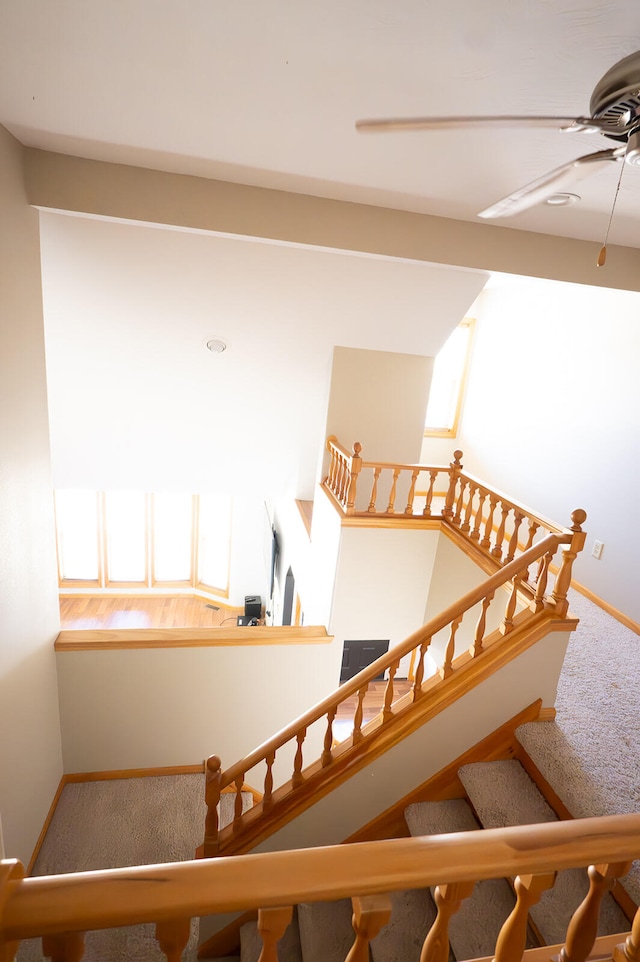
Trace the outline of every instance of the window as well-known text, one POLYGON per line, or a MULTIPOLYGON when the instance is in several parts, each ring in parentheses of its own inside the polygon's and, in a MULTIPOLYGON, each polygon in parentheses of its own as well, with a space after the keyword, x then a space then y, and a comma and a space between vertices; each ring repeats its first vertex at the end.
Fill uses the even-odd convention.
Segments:
POLYGON ((187 493, 146 493, 138 491, 103 492, 72 490, 55 491, 55 506, 60 587, 81 586, 98 589, 119 586, 144 588, 155 587, 198 587, 221 596, 228 596, 232 498, 212 494, 194 495, 187 493))
POLYGON ((432 436, 454 437, 457 431, 470 354, 474 323, 473 319, 467 318, 458 325, 435 358, 430 392, 426 416, 425 435, 432 436))

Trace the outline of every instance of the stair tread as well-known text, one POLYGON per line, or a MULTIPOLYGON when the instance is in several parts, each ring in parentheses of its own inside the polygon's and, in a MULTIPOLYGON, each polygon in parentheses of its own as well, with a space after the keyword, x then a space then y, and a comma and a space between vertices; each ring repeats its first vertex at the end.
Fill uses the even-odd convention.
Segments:
MULTIPOLYGON (((515 897, 509 884, 504 878, 477 883, 471 896, 463 901, 458 911, 451 919, 449 929, 450 944, 454 955, 457 959, 469 959, 493 955, 498 934, 503 923, 515 906, 515 897)), ((467 801, 461 798, 443 801, 416 803, 408 806, 405 812, 405 819, 412 836, 479 830, 480 826, 467 801)), ((530 938, 528 948, 537 944, 530 938)))
POLYGON ((298 916, 303 962, 343 962, 356 939, 352 925, 352 906, 350 898, 331 902, 305 903, 298 904, 298 916))
MULTIPOLYGON (((476 763, 462 767, 458 773, 473 806, 484 828, 495 828, 558 821, 557 817, 531 778, 517 759, 476 763)), ((554 887, 543 894, 538 904, 531 907, 530 916, 548 945, 563 942, 571 916, 587 893, 589 885, 586 869, 571 869, 559 873, 554 887)), ((602 903, 598 935, 606 935, 624 931, 628 926, 628 921, 611 895, 606 895, 602 903)))
POLYGON ((419 962, 423 944, 427 934, 436 917, 436 907, 428 890, 423 889, 390 892, 392 911, 391 919, 376 938, 371 941, 370 945, 373 962, 419 962))

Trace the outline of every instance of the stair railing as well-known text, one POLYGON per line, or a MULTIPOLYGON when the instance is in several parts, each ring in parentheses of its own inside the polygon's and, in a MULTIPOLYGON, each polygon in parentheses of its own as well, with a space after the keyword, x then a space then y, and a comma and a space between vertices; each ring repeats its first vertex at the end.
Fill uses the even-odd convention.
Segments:
MULTIPOLYGON (((263 962, 278 962, 277 942, 286 928, 295 904, 352 898, 355 941, 346 962, 368 957, 368 943, 391 918, 390 892, 434 886, 438 915, 422 947, 421 962, 448 962, 448 922, 476 881, 515 876, 516 905, 498 935, 494 962, 513 962, 524 957, 527 909, 552 885, 557 871, 589 865, 590 889, 569 923, 564 946, 549 952, 565 962, 585 962, 595 943, 601 897, 640 855, 640 814, 631 814, 505 828, 185 862, 26 878, 21 864, 13 859, 0 862, 0 960, 12 960, 21 940, 43 937, 43 954, 59 962, 79 962, 84 952, 84 931, 155 922, 157 943, 168 962, 178 962, 189 937, 191 918, 223 913, 258 910, 258 929, 264 936, 263 962)), ((640 911, 629 932, 615 937, 613 955, 617 962, 637 962, 640 957, 640 911)))
POLYGON ((586 512, 579 510, 572 512, 573 528, 546 536, 418 630, 223 773, 219 756, 211 755, 206 763, 206 805, 205 836, 201 854, 212 858, 247 831, 256 833, 258 819, 264 816, 260 829, 263 833, 269 821, 272 826, 293 807, 302 812, 322 791, 367 764, 367 755, 374 743, 379 748, 382 735, 413 712, 416 719, 425 714, 428 700, 463 672, 475 672, 477 663, 496 643, 507 643, 517 652, 520 632, 533 626, 535 619, 565 617, 567 610, 566 596, 574 558, 583 545, 585 536, 581 526, 586 512), (365 697, 372 682, 384 674, 387 678, 383 707, 377 718, 363 725, 365 697), (393 683, 402 659, 412 655, 417 663, 411 692, 397 699, 393 683), (352 734, 335 746, 334 725, 339 707, 355 698, 352 734), (324 742, 322 754, 305 767, 304 746, 308 730, 317 722, 324 725, 324 742), (440 632, 447 634, 443 657, 436 676, 427 677, 427 656, 433 639, 440 632), (243 785, 247 782, 256 787, 256 765, 264 771, 262 801, 243 813, 243 785), (230 789, 235 795, 233 822, 220 831, 218 823, 218 807, 221 791, 230 789), (474 618, 471 645, 467 653, 455 658, 456 636, 465 617, 474 618), (274 789, 274 765, 280 752, 286 761, 287 751, 294 756, 288 780, 274 789), (560 545, 566 546, 551 593, 547 592, 550 563, 560 545), (524 597, 521 591, 532 567, 538 568, 535 584, 524 597), (491 631, 486 625, 500 621, 498 630, 491 631))
POLYGON ((472 475, 463 472, 462 451, 457 449, 448 467, 362 460, 362 444, 356 442, 351 453, 332 436, 326 441, 329 454, 329 469, 322 486, 346 516, 403 520, 443 521, 455 528, 466 540, 500 564, 508 563, 532 546, 535 540, 548 534, 560 534, 562 528, 472 475))

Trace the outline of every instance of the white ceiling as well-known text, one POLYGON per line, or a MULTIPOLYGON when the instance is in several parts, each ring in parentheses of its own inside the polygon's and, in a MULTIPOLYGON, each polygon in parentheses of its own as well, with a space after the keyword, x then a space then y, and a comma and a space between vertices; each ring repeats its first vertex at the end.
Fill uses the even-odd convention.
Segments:
MULTIPOLYGON (((573 158, 611 145, 596 134, 590 140, 545 129, 357 135, 353 121, 363 117, 432 114, 544 113, 574 116, 587 112, 592 89, 609 66, 640 48, 640 4, 635 0, 450 0, 446 4, 427 0, 292 0, 219 2, 199 0, 3 0, 0 4, 0 121, 25 144, 80 155, 472 220, 477 212, 528 181, 573 158)), ((612 165, 578 186, 583 202, 571 208, 538 207, 500 222, 506 226, 598 241, 604 237, 619 167, 612 165)), ((640 206, 640 171, 626 167, 610 242, 640 247, 637 217, 640 206)))

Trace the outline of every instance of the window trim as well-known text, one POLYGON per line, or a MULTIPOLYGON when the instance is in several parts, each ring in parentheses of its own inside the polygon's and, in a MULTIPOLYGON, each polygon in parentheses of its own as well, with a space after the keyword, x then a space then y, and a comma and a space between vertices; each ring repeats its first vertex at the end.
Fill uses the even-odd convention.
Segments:
POLYGON ((469 331, 465 353, 456 401, 453 422, 450 428, 424 426, 424 437, 437 438, 455 438, 457 435, 467 383, 470 366, 471 356, 475 332, 476 318, 466 317, 456 327, 467 327, 469 331))

